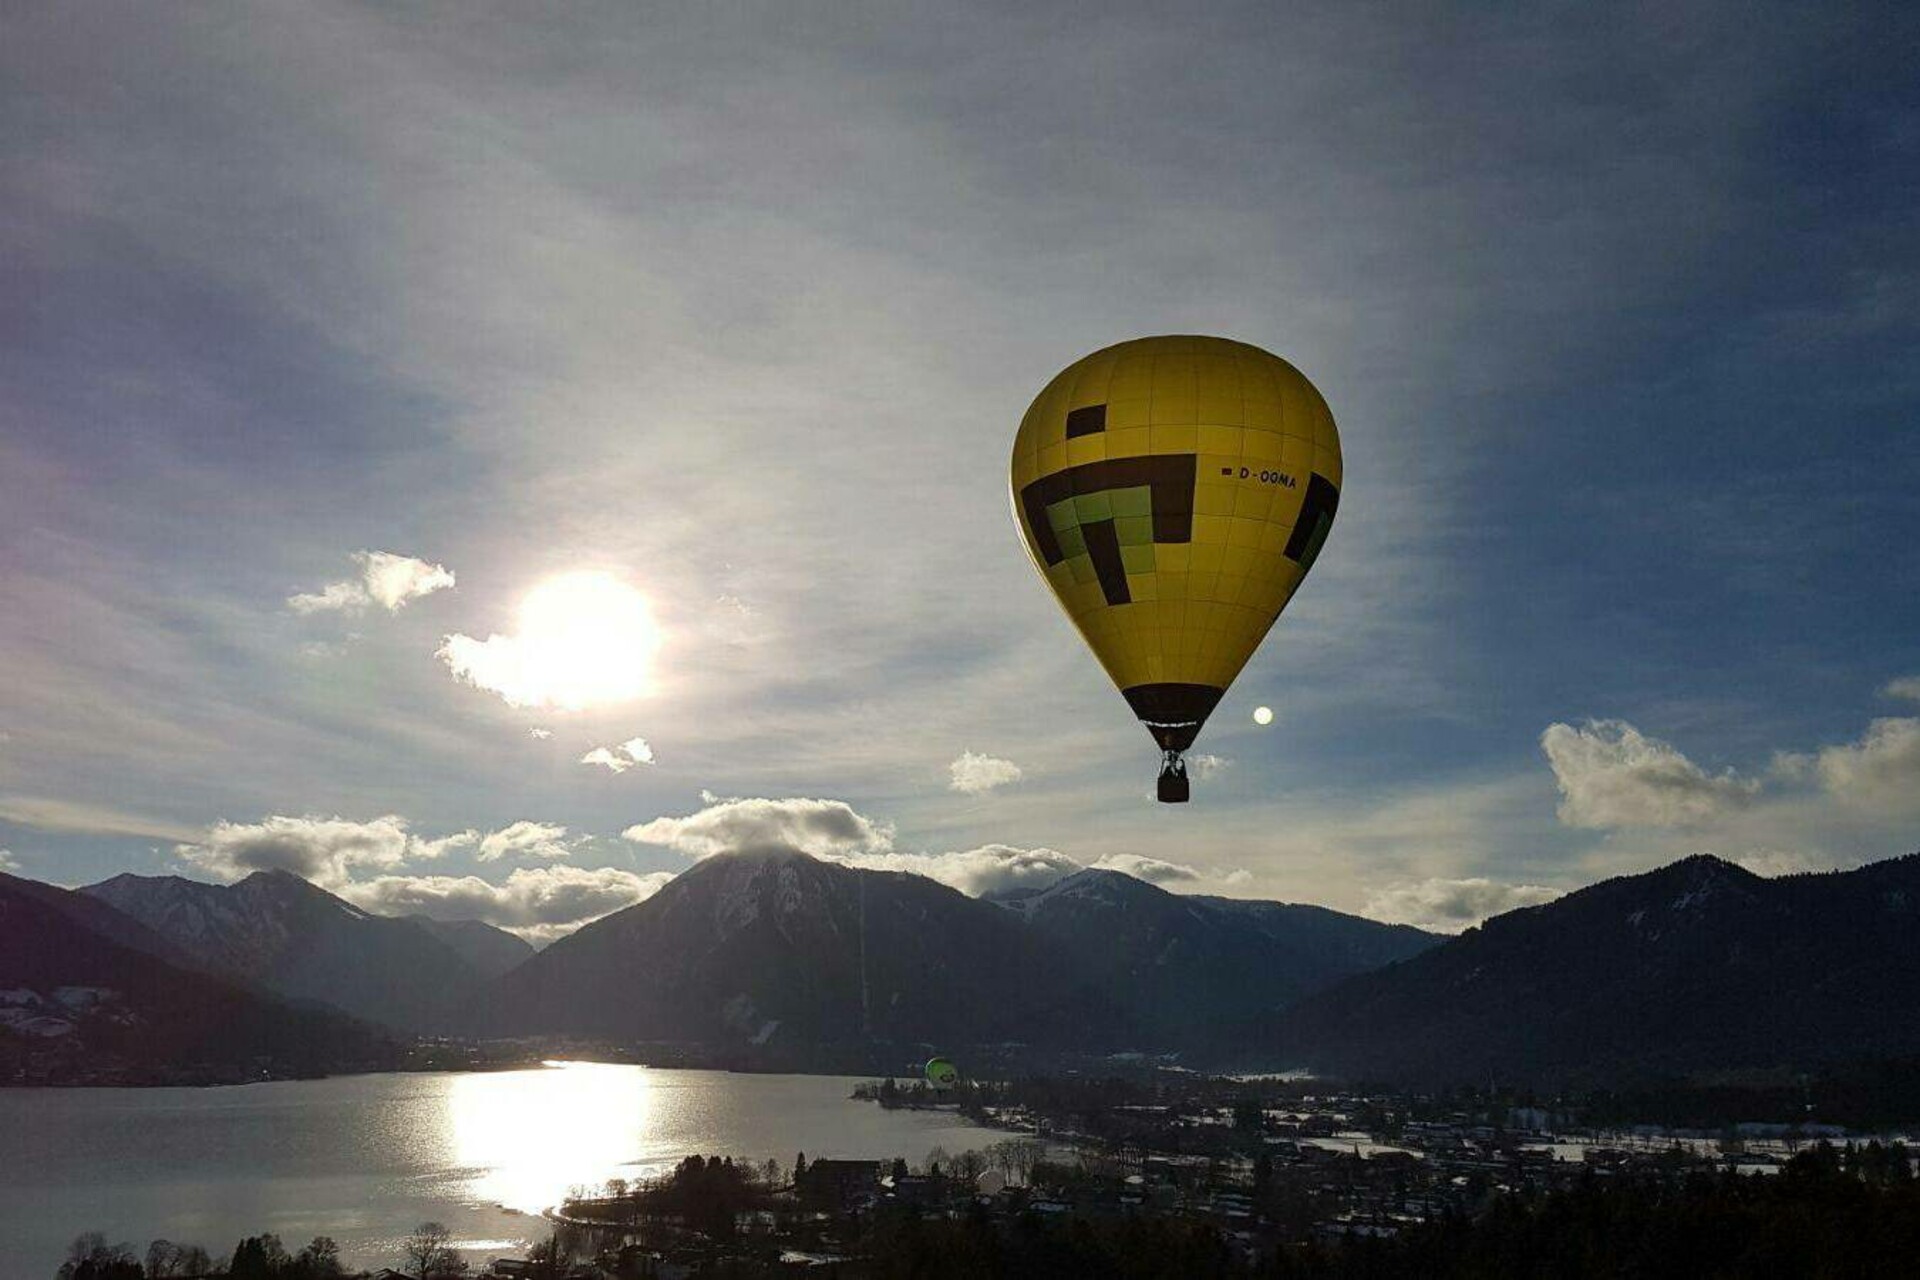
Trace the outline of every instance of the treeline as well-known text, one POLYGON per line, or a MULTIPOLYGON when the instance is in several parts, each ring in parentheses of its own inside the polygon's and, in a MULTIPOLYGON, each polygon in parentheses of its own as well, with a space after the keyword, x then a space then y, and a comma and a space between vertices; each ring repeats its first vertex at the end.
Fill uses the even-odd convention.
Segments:
POLYGON ((867 1261, 856 1274, 876 1280, 982 1280, 1031 1276, 1141 1280, 1175 1276, 1206 1280, 1609 1280, 1623 1276, 1762 1280, 1907 1274, 1920 1251, 1920 1190, 1905 1154, 1871 1144, 1842 1153, 1825 1144, 1796 1157, 1778 1177, 1704 1173, 1677 1180, 1656 1174, 1589 1177, 1568 1191, 1496 1197, 1484 1212, 1413 1224, 1391 1237, 1348 1236, 1250 1253, 1213 1228, 1163 1218, 1045 1221, 1027 1213, 1002 1227, 981 1211, 960 1222, 904 1217, 878 1222, 866 1242, 867 1261))
MULTIPOLYGON (((341 1262, 338 1246, 331 1237, 319 1236, 297 1251, 289 1251, 277 1235, 270 1233, 242 1238, 230 1253, 216 1259, 201 1246, 156 1239, 141 1256, 127 1243, 110 1243, 102 1233, 90 1232, 75 1238, 56 1274, 56 1280, 338 1280, 351 1275, 341 1262)), ((452 1244, 450 1232, 442 1224, 422 1223, 403 1243, 398 1261, 406 1273, 428 1280, 454 1280, 467 1274, 468 1265, 452 1244)), ((534 1262, 553 1258, 555 1247, 551 1241, 533 1251, 534 1262)))
POLYGON ((1855 1064, 1799 1079, 1766 1083, 1672 1084, 1592 1093, 1581 1099, 1582 1110, 1599 1126, 1653 1123, 1677 1127, 1712 1129, 1745 1122, 1792 1124, 1815 1122, 1862 1130, 1890 1129, 1920 1122, 1920 1060, 1906 1059, 1855 1064))

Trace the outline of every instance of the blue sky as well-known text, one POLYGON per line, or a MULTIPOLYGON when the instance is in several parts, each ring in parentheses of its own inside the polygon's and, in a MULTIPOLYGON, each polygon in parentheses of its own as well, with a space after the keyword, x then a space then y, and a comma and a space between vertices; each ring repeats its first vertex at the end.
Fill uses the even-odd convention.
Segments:
POLYGON ((226 877, 284 864, 379 909, 481 915, 543 939, 652 890, 693 856, 768 843, 935 874, 974 891, 1102 862, 1187 890, 1311 901, 1444 927, 1695 850, 1775 871, 1845 865, 1920 848, 1920 384, 1920 97, 1910 72, 1920 21, 1898 6, 1585 8, 706 6, 693 10, 319 5, 246 10, 42 9, 1 18, 0 316, 0 848, 22 873, 74 885, 126 870, 226 877), (1024 406, 1057 369, 1102 344, 1154 332, 1219 332, 1279 352, 1313 377, 1341 422, 1348 470, 1339 523, 1311 578, 1200 740, 1213 764, 1184 810, 1149 800, 1155 753, 1027 565, 1007 513, 1006 456, 1024 406), (640 696, 578 710, 520 705, 456 676, 447 638, 512 636, 527 592, 568 572, 598 572, 645 595, 662 633, 640 696))

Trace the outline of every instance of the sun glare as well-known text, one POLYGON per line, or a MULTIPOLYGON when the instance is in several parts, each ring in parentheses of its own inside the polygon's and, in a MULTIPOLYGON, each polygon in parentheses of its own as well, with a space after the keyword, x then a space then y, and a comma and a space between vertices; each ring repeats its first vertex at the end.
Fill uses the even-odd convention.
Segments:
POLYGON ((653 660, 663 638, 644 595, 605 571, 580 571, 561 575, 537 585, 521 602, 516 635, 495 635, 483 642, 464 636, 451 636, 441 654, 456 673, 477 686, 494 690, 512 705, 577 710, 623 702, 651 692, 653 660))

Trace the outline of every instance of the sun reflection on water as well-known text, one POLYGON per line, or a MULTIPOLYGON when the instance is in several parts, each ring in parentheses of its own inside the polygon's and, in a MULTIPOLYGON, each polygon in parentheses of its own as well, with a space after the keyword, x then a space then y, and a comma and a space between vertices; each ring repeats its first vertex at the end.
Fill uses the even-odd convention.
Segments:
POLYGON ((594 1186, 612 1177, 635 1177, 634 1161, 644 1153, 653 1092, 645 1073, 628 1066, 551 1061, 544 1070, 470 1074, 457 1077, 446 1095, 456 1163, 470 1176, 468 1191, 475 1200, 534 1214, 558 1204, 574 1185, 594 1186))

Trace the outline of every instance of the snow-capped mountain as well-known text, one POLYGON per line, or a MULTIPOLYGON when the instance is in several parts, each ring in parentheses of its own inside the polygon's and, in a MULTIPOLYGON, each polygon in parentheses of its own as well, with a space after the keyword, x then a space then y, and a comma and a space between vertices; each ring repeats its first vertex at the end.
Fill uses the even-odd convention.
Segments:
MULTIPOLYGON (((504 971, 499 958, 475 959, 474 931, 500 932, 477 923, 455 938, 417 918, 398 919, 372 915, 288 872, 261 870, 232 885, 212 885, 173 876, 149 877, 125 874, 80 890, 140 922, 208 971, 292 998, 325 1002, 354 1015, 407 1031, 438 1031, 477 994, 486 981, 504 971)), ((483 944, 495 953, 526 947, 518 939, 483 944)))
POLYGON ((743 1044, 893 1041, 1080 1043, 1125 1038, 1126 1018, 1078 970, 1008 912, 921 876, 852 869, 794 853, 741 854, 703 859, 645 901, 595 922, 550 946, 495 985, 490 1025, 501 1033, 565 1032, 625 1038, 743 1044))
POLYGON ((366 1026, 332 1012, 292 1008, 278 1000, 164 959, 168 944, 109 906, 74 892, 0 873, 0 1079, 76 1080, 206 1075, 231 1078, 270 1068, 305 1071, 390 1065, 393 1048, 366 1026))

